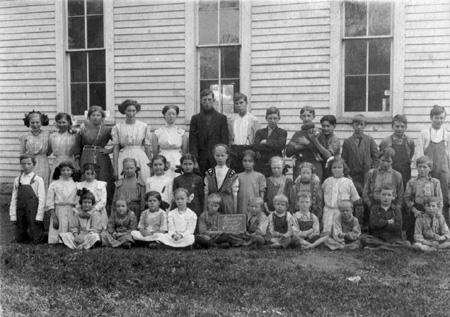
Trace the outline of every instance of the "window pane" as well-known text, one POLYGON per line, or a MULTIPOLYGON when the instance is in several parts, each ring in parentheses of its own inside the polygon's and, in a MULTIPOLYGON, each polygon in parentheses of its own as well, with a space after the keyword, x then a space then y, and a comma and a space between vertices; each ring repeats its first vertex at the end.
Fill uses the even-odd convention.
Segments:
POLYGON ((365 2, 353 1, 346 1, 345 4, 345 36, 365 36, 367 33, 367 5, 365 2))
POLYGON ((369 40, 369 74, 390 74, 391 45, 391 39, 379 39, 375 40, 369 40))
POLYGON ((96 48, 103 47, 103 16, 89 16, 87 17, 88 39, 88 48, 96 48))
POLYGON ((345 41, 345 75, 359 75, 366 74, 367 47, 367 41, 363 40, 351 40, 349 41, 345 41))
POLYGON ((221 72, 222 70, 221 78, 240 78, 240 47, 225 47, 221 49, 221 72))
POLYGON ((105 51, 97 51, 93 52, 89 52, 89 81, 92 82, 105 82, 105 51))
POLYGON ((219 106, 219 101, 220 95, 219 97, 218 81, 216 80, 201 80, 200 83, 200 91, 205 90, 203 89, 208 89, 212 91, 213 91, 215 98, 214 104, 214 108, 219 111, 220 111, 219 106))
POLYGON ((369 76, 369 84, 368 103, 369 111, 389 111, 390 109, 389 99, 390 81, 390 76, 369 76))
POLYGON ((369 35, 391 35, 391 12, 392 4, 389 2, 374 2, 370 1, 369 4, 369 35))
POLYGON ((103 0, 87 0, 87 14, 103 14, 103 0))
POLYGON ((71 84, 71 111, 73 115, 84 115, 84 111, 87 110, 87 84, 71 84))
POLYGON ((354 76, 350 77, 345 77, 345 100, 344 111, 362 112, 366 112, 366 83, 365 76, 354 76))
POLYGON ((75 53, 70 53, 70 63, 71 79, 71 83, 80 82, 86 82, 87 80, 87 74, 86 69, 87 71, 86 58, 86 53, 82 52, 73 52, 75 53))
POLYGON ((218 4, 217 0, 200 0, 199 3, 198 22, 199 20, 199 44, 218 44, 218 4))
POLYGON ((219 74, 218 69, 219 65, 218 48, 202 48, 199 50, 200 54, 200 79, 219 79, 219 74))
MULTIPOLYGON (((239 7, 227 7, 220 10, 220 43, 239 43, 239 7)), ((228 4, 233 4, 236 2, 234 1, 226 2, 228 4)), ((221 8, 222 6, 222 0, 221 2, 221 8)))
POLYGON ((223 80, 225 81, 222 81, 222 113, 227 114, 231 114, 235 112, 234 109, 234 94, 240 91, 239 82, 239 80, 235 80, 231 81, 227 80, 223 80))
POLYGON ((84 16, 84 0, 68 0, 68 15, 69 17, 74 16, 84 16))
POLYGON ((89 101, 90 99, 90 106, 96 105, 102 107, 105 111, 106 109, 106 93, 105 84, 90 84, 90 91, 89 89, 90 96, 89 101))
POLYGON ((84 17, 72 17, 68 19, 68 39, 69 49, 85 48, 85 32, 84 17))

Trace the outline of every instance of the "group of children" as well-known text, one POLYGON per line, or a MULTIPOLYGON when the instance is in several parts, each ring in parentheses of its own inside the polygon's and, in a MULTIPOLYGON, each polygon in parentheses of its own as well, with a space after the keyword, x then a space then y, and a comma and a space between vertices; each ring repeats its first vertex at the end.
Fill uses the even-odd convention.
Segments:
MULTIPOLYGON (((411 179, 411 161, 414 154, 414 142, 404 135, 407 124, 406 116, 396 115, 392 123, 394 134, 382 141, 379 151, 373 138, 363 133, 367 121, 361 114, 352 119, 353 135, 344 141, 341 156, 339 146, 333 131, 336 121, 333 116, 325 116, 321 122, 324 130, 317 132, 312 122, 315 116, 314 109, 306 107, 299 112, 304 125, 287 146, 286 155, 295 157, 294 181, 285 175, 286 166, 283 158, 278 156, 267 158, 272 174, 269 178, 253 169, 259 158, 257 152, 248 149, 242 153, 243 172, 238 174, 229 168, 230 151, 226 144, 216 144, 212 150, 217 165, 206 172, 204 179, 197 174, 197 159, 189 153, 181 157, 182 174, 174 179, 167 172, 169 165, 163 155, 155 155, 149 164, 153 175, 144 182, 137 177, 140 171, 134 158, 123 159, 123 178, 117 181, 109 220, 106 209, 107 197, 106 183, 95 179, 96 165, 88 163, 83 166, 84 182, 77 182, 73 179, 74 167, 70 161, 61 162, 55 170, 52 181, 46 194, 42 178, 33 173, 34 156, 26 154, 19 157, 23 172, 15 181, 10 212, 11 220, 18 223, 17 242, 31 238, 34 243, 44 242, 43 222, 44 208, 51 213, 48 240, 50 244, 63 243, 72 249, 86 249, 100 243, 110 247, 131 247, 133 243, 149 244, 153 249, 164 245, 172 247, 188 247, 194 245, 200 248, 246 246, 258 247, 266 244, 274 248, 300 247, 304 249, 325 245, 332 250, 348 248, 388 249, 413 247, 425 251, 450 248, 450 233, 443 215, 447 212, 445 198, 449 194, 441 191, 441 181, 432 177, 433 157, 439 152, 440 146, 434 147, 433 130, 425 154, 416 160, 418 178, 411 179), (223 232, 218 229, 218 215, 235 213, 246 214, 246 230, 242 232, 223 232), (406 227, 407 241, 402 239, 402 227, 406 227)), ((441 107, 434 107, 431 114, 434 129, 435 116, 442 116, 441 107)))

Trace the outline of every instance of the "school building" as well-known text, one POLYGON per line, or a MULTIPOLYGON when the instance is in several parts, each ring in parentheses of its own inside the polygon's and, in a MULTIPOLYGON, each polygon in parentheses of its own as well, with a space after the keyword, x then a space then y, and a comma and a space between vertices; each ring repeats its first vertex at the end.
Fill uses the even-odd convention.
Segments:
POLYGON ((163 125, 162 106, 175 103, 181 110, 177 123, 188 130, 191 116, 200 110, 199 93, 202 88, 211 88, 216 94, 218 111, 229 114, 233 112, 232 95, 239 90, 248 96, 250 111, 264 123, 265 110, 271 105, 281 109, 280 126, 289 131, 289 137, 300 128, 299 109, 308 104, 316 109, 316 123, 324 114, 333 114, 338 118, 337 134, 342 140, 352 134, 349 119, 360 112, 370 119, 366 130, 378 143, 391 132, 391 117, 396 114, 405 114, 409 121, 407 135, 416 138, 420 130, 428 126, 430 106, 437 104, 450 108, 450 0, 368 1, 228 0, 1 0, 0 5, 0 183, 9 184, 19 173, 19 136, 27 131, 22 120, 24 114, 33 109, 45 112, 52 119, 57 112, 73 113, 80 123, 90 105, 100 105, 110 112, 109 124, 125 119, 117 110, 117 105, 129 98, 137 100, 143 107, 137 118, 150 124, 153 130, 163 125))

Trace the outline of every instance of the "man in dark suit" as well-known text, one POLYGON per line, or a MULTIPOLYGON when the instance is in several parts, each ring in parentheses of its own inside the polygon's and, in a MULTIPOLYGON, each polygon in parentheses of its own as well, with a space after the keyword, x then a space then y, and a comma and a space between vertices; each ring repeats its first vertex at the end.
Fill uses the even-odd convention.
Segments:
POLYGON ((189 140, 189 152, 197 157, 200 171, 203 175, 210 168, 216 165, 213 155, 212 150, 216 144, 221 143, 228 145, 229 139, 229 135, 226 116, 217 112, 214 108, 214 95, 212 91, 208 89, 206 89, 201 92, 201 98, 202 110, 199 114, 192 116, 190 125, 189 140))
POLYGON ((287 136, 287 132, 276 125, 280 119, 280 111, 275 107, 270 107, 266 112, 266 119, 268 123, 268 127, 258 130, 256 133, 253 148, 255 152, 259 153, 259 157, 253 170, 263 173, 266 178, 272 175, 270 164, 270 158, 274 156, 278 156, 282 157, 282 152, 286 145, 287 136))

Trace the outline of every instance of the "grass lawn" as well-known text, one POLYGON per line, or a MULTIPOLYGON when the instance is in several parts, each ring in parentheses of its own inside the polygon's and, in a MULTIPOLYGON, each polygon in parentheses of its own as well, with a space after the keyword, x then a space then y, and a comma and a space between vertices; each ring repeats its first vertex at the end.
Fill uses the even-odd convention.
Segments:
MULTIPOLYGON (((450 253, 425 254, 409 251, 394 253, 378 251, 334 252, 323 250, 302 251, 298 250, 261 250, 253 251, 242 249, 188 251, 154 250, 143 248, 135 248, 131 250, 114 250, 102 248, 85 251, 73 251, 61 246, 42 246, 7 244, 4 240, 0 250, 1 288, 1 316, 450 316, 450 253), (358 276, 362 279, 357 283, 346 278, 358 276)), ((1 235, 6 235, 3 225, 1 235)))

